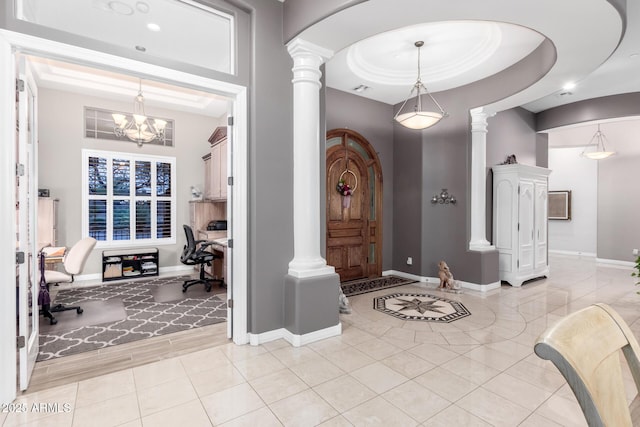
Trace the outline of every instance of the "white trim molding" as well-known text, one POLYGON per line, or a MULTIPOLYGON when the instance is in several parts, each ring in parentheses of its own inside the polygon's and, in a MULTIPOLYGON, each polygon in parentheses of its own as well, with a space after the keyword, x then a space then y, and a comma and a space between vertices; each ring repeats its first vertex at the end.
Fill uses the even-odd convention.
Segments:
MULTIPOLYGON (((440 282, 439 278, 424 276, 420 276, 395 270, 387 270, 382 273, 383 276, 393 275, 427 284, 432 284, 438 286, 440 282)), ((499 281, 487 284, 480 284, 458 280, 455 281, 463 288, 481 292, 485 292, 501 288, 501 282, 499 281)))
POLYGON ((256 334, 249 333, 249 343, 255 346, 279 339, 284 339, 295 347, 299 347, 321 340, 332 337, 341 335, 342 331, 342 326, 339 322, 337 325, 306 334, 300 335, 294 334, 284 328, 265 332, 264 333, 256 334))

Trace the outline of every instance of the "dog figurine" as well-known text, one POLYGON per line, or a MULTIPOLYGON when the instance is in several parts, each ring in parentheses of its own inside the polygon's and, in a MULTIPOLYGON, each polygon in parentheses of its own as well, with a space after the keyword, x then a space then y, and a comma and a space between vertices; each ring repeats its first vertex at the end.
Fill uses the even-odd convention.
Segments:
POLYGON ((456 281, 455 281, 447 263, 443 260, 438 263, 439 269, 438 278, 439 276, 440 282, 439 289, 443 290, 447 292, 459 293, 461 292, 460 287, 456 281))

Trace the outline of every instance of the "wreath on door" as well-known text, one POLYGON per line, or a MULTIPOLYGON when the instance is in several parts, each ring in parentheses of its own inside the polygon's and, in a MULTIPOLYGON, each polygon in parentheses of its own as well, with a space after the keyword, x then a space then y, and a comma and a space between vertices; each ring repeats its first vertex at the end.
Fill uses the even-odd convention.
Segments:
POLYGON ((356 190, 357 186, 357 177, 355 173, 349 169, 345 169, 340 176, 338 182, 336 186, 336 190, 341 194, 342 198, 342 208, 349 208, 352 194, 356 190), (345 174, 351 174, 354 179, 354 184, 352 188, 344 179, 345 174))

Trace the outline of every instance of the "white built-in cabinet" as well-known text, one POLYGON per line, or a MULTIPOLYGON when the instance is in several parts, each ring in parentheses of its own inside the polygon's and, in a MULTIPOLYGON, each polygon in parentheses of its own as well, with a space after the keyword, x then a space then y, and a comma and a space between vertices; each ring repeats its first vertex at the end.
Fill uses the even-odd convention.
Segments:
POLYGON ((227 200, 227 146, 226 127, 218 127, 209 140, 211 145, 210 152, 203 156, 205 163, 205 185, 204 198, 210 200, 227 200))
POLYGON ((519 288, 524 281, 549 275, 548 256, 548 176, 551 171, 545 168, 519 164, 509 164, 493 166, 493 242, 499 253, 499 279, 519 288))

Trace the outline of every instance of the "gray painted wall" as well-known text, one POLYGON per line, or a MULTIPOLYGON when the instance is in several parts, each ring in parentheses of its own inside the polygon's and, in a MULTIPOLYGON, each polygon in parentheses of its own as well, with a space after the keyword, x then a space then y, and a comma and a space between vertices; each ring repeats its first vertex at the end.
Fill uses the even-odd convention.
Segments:
MULTIPOLYGON (((133 142, 114 141, 84 138, 83 122, 83 108, 87 106, 122 111, 131 111, 132 104, 39 87, 38 98, 39 130, 39 171, 38 184, 40 188, 49 188, 51 196, 59 199, 59 245, 70 246, 81 239, 82 209, 82 164, 81 149, 87 149, 139 153, 176 157, 176 191, 177 197, 176 244, 158 246, 160 267, 181 266, 179 259, 185 240, 182 224, 189 224, 189 212, 190 188, 193 184, 204 189, 204 163, 201 157, 209 151, 208 138, 219 123, 220 119, 187 113, 156 108, 146 105, 146 113, 175 120, 175 147, 165 147, 146 145, 140 148, 133 142)), ((95 249, 87 262, 83 274, 101 274, 101 249, 95 249)))
POLYGON ((605 119, 624 117, 640 116, 640 92, 609 96, 572 103, 554 108, 541 112, 536 115, 536 131, 543 131, 563 126, 605 119))
POLYGON ((391 121, 393 110, 390 105, 357 96, 330 88, 326 89, 326 129, 347 128, 356 131, 366 138, 376 151, 382 166, 383 182, 383 217, 382 231, 383 236, 382 271, 392 269, 393 241, 394 171, 394 155, 393 132, 391 121))
POLYGON ((506 157, 511 154, 515 154, 517 159, 518 163, 535 166, 539 166, 537 159, 538 154, 537 149, 537 137, 534 131, 535 125, 535 114, 521 108, 517 108, 500 112, 488 120, 487 149, 487 166, 490 167, 505 161, 506 157))
POLYGON ((293 140, 292 121, 293 113, 292 67, 293 63, 282 40, 282 3, 275 1, 253 0, 246 2, 252 5, 251 63, 250 165, 251 169, 250 198, 250 235, 249 332, 258 333, 280 329, 284 324, 284 285, 289 263, 293 257, 293 140))
POLYGON ((640 249, 640 228, 638 224, 638 212, 640 212, 640 201, 638 185, 640 181, 640 153, 635 142, 634 153, 626 155, 620 154, 598 162, 598 209, 597 258, 628 261, 633 261, 636 257, 632 255, 632 249, 640 249))
POLYGON ((336 12, 356 4, 361 3, 367 0, 325 0, 321 1, 313 0, 288 0, 284 2, 284 28, 283 26, 284 40, 287 42, 291 40, 298 34, 305 29, 315 23, 336 12))

